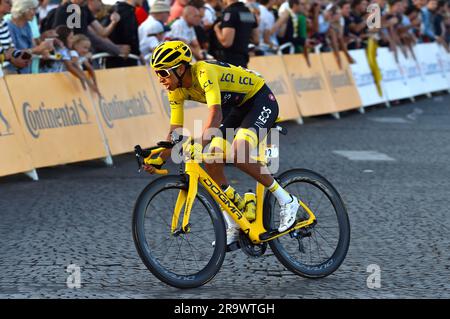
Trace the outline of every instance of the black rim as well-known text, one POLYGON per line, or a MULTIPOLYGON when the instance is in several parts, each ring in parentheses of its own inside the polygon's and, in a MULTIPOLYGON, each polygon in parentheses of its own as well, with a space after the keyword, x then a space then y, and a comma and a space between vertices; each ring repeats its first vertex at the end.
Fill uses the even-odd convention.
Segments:
MULTIPOLYGON (((152 195, 144 191, 140 200, 142 204, 136 206, 137 211, 134 228, 136 245, 140 255, 149 270, 161 280, 171 285, 181 288, 193 287, 206 283, 216 274, 223 260, 225 247, 225 235, 220 233, 221 222, 213 212, 214 208, 200 192, 194 203, 190 218, 191 232, 187 234, 180 234, 175 237, 170 234, 172 215, 178 193, 184 186, 181 185, 163 187, 152 195), (160 211, 155 208, 155 199, 161 194, 168 196, 170 190, 172 192, 171 205, 167 205, 168 201, 164 201, 166 208, 160 211), (220 243, 214 247, 210 244, 215 240, 220 243), (209 225, 209 230, 204 224, 209 225), (167 210, 171 213, 163 213, 167 210)), ((181 225, 182 217, 181 213, 179 224, 181 225)))

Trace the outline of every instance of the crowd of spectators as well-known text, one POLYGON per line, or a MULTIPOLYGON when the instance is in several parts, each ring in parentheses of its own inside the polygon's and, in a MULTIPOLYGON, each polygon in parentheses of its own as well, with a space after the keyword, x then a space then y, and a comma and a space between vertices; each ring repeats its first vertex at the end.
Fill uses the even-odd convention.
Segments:
POLYGON ((343 51, 349 62, 353 62, 348 50, 365 48, 369 39, 373 39, 381 46, 389 47, 397 53, 397 48, 405 54, 413 53, 412 46, 417 43, 437 41, 449 51, 450 33, 450 0, 228 0, 124 0, 108 5, 99 0, 0 0, 0 52, 1 62, 8 61, 9 65, 3 72, 24 74, 28 73, 69 71, 80 79, 83 84, 97 90, 93 69, 99 67, 98 60, 91 61, 92 56, 98 53, 108 53, 103 66, 109 68, 129 66, 146 63, 153 49, 162 41, 170 39, 180 39, 189 44, 196 60, 216 59, 245 67, 251 55, 268 55, 282 53, 334 52, 343 51), (91 76, 86 77, 81 70, 88 70, 91 76))

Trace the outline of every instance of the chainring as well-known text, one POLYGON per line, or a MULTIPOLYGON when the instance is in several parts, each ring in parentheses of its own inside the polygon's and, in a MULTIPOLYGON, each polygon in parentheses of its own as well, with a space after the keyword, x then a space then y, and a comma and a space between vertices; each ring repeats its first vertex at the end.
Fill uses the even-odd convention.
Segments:
POLYGON ((239 234, 239 243, 241 248, 244 253, 250 257, 255 258, 262 256, 265 252, 267 248, 267 243, 265 242, 258 244, 253 244, 247 235, 242 231, 240 231, 239 234))

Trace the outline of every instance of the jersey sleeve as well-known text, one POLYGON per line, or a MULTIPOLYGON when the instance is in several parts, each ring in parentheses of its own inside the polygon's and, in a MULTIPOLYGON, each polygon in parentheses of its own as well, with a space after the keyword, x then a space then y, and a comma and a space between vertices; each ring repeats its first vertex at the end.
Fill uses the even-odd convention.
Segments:
POLYGON ((177 90, 175 91, 169 91, 168 97, 169 99, 171 113, 170 114, 170 124, 173 125, 183 125, 184 121, 184 97, 177 90))
POLYGON ((239 16, 237 12, 231 11, 226 11, 228 12, 224 12, 224 16, 223 18, 222 25, 221 23, 222 28, 228 27, 229 28, 236 28, 236 27, 239 23, 239 16))
POLYGON ((219 84, 219 76, 216 70, 209 68, 206 64, 197 70, 198 81, 201 87, 205 93, 206 104, 210 107, 214 105, 221 105, 221 92, 219 84))

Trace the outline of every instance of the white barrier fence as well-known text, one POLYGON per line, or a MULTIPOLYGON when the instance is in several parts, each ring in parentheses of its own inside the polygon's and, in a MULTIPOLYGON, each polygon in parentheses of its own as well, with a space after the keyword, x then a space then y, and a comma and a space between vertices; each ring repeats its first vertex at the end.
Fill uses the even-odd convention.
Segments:
POLYGON ((349 51, 356 63, 351 65, 352 72, 364 107, 396 100, 407 99, 414 100, 414 96, 425 95, 430 96, 431 93, 441 91, 450 91, 450 55, 443 47, 436 43, 425 43, 414 46, 415 59, 409 51, 407 57, 401 52, 397 52, 398 60, 397 62, 394 55, 388 48, 379 48, 377 51, 377 62, 382 74, 382 80, 381 85, 383 92, 381 97, 376 90, 375 82, 367 61, 365 50, 362 49, 349 51))

